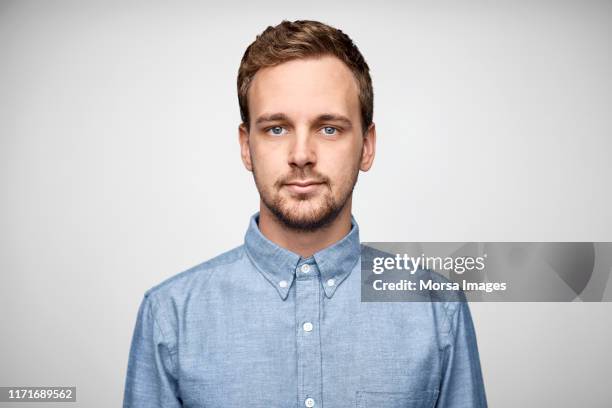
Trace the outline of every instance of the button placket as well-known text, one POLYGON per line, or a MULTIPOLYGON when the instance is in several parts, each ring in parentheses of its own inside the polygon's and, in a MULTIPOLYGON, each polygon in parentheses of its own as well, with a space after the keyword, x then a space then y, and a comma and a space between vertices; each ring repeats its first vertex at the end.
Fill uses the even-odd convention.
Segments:
POLYGON ((302 402, 303 406, 310 407, 321 406, 321 349, 319 331, 319 326, 321 286, 316 266, 305 263, 297 267, 295 280, 296 298, 296 331, 298 382, 298 401, 302 402))

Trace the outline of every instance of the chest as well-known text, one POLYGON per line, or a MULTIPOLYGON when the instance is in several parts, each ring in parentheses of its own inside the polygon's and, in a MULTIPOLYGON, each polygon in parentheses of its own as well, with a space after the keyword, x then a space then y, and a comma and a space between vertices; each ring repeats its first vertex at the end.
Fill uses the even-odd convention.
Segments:
POLYGON ((177 354, 180 393, 186 407, 302 407, 314 402, 314 407, 433 407, 441 374, 441 355, 435 321, 427 304, 413 303, 398 304, 364 303, 348 284, 345 293, 339 291, 329 300, 315 284, 308 287, 297 287, 284 302, 272 297, 253 298, 241 302, 236 299, 218 298, 214 304, 200 304, 206 312, 196 314, 198 318, 186 318, 181 329, 177 354))

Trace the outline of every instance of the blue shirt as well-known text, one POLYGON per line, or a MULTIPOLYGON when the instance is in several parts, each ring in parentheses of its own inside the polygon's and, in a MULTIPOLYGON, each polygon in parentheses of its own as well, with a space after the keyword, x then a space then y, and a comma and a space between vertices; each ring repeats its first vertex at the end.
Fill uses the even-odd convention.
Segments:
POLYGON ((130 351, 124 397, 124 408, 181 407, 267 407, 322 407, 333 408, 356 407, 396 408, 403 407, 487 407, 474 329, 467 302, 361 302, 360 258, 361 250, 358 225, 352 216, 352 229, 343 239, 305 259, 273 243, 259 231, 257 212, 251 219, 242 245, 170 278, 147 291, 139 309, 130 351))

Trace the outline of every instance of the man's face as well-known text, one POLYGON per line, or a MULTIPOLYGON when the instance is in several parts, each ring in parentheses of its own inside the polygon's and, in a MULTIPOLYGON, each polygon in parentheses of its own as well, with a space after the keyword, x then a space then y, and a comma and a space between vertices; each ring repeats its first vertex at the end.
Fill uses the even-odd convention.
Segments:
POLYGON ((259 70, 251 83, 248 95, 250 118, 250 128, 248 132, 244 126, 239 127, 244 165, 252 171, 262 202, 281 222, 291 229, 309 231, 323 227, 333 221, 349 201, 360 170, 368 170, 373 159, 373 148, 374 130, 373 125, 366 134, 366 149, 362 131, 358 87, 353 74, 345 64, 335 57, 327 56, 319 58, 298 59, 259 70))

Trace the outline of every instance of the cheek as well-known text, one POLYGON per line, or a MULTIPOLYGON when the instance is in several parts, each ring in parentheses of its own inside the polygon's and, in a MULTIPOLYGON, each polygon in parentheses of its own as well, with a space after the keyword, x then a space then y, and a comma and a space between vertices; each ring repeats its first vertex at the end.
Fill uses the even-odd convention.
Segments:
POLYGON ((283 161, 283 153, 273 148, 261 146, 256 146, 251 152, 255 170, 259 179, 267 183, 271 183, 286 172, 284 167, 285 161, 283 161))
POLYGON ((340 157, 333 155, 335 156, 329 158, 325 161, 325 165, 321 162, 318 170, 329 178, 336 189, 340 189, 350 182, 354 176, 354 174, 358 167, 359 159, 356 153, 351 152, 340 157))

